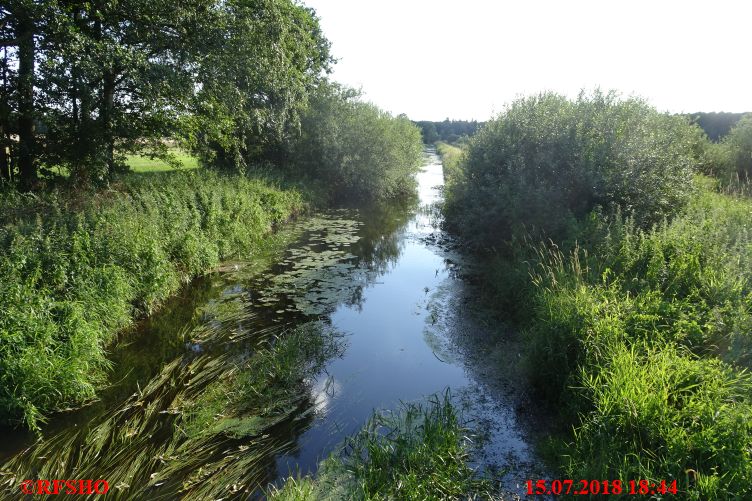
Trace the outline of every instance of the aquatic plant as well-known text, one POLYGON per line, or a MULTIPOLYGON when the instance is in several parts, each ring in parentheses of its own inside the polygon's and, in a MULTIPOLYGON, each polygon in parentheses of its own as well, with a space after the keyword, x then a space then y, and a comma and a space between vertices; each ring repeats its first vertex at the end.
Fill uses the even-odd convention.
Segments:
POLYGON ((479 476, 469 465, 468 445, 470 433, 452 404, 450 393, 429 397, 428 403, 405 403, 395 412, 376 412, 360 432, 345 441, 340 451, 332 455, 322 463, 316 477, 289 478, 282 487, 272 487, 268 496, 274 500, 298 500, 339 499, 366 500, 389 499, 412 500, 439 499, 491 499, 493 490, 490 481, 479 476))
POLYGON ((321 323, 304 324, 295 328, 272 327, 239 332, 236 328, 238 321, 251 322, 253 314, 246 312, 223 316, 221 320, 204 323, 190 337, 207 348, 197 355, 190 353, 167 364, 158 375, 123 404, 84 427, 66 429, 36 443, 0 468, 0 491, 10 498, 19 495, 18 484, 25 478, 107 478, 115 498, 174 499, 178 497, 201 499, 247 495, 269 481, 275 455, 289 450, 316 410, 307 383, 330 357, 338 355, 343 348, 342 337, 321 323))

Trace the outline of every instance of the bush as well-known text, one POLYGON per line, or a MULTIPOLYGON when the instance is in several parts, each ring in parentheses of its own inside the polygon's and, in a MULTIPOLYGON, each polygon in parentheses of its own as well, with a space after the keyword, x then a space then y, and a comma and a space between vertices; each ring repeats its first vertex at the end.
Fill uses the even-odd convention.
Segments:
POLYGON ((289 160, 286 168, 295 176, 304 176, 312 178, 325 187, 331 198, 376 201, 402 197, 413 193, 415 188, 414 175, 421 165, 423 148, 420 130, 405 117, 393 117, 375 106, 358 100, 357 92, 341 88, 332 84, 322 84, 313 95, 309 108, 303 117, 301 134, 287 145, 289 160))
POLYGON ((451 183, 461 176, 461 172, 460 171, 464 154, 462 148, 440 141, 436 143, 436 149, 442 160, 444 178, 446 183, 451 183))
POLYGON ((730 131, 720 144, 715 145, 714 151, 719 177, 727 183, 736 183, 740 182, 747 183, 752 179, 752 113, 743 117, 730 131))
POLYGON ((61 407, 80 403, 93 397, 109 366, 103 351, 115 332, 128 324, 134 316, 151 312, 183 282, 234 255, 251 255, 271 229, 302 208, 300 194, 278 190, 261 180, 238 176, 226 177, 204 172, 128 176, 118 183, 115 190, 69 195, 54 192, 38 196, 22 196, 12 192, 4 194, 0 204, 4 218, 0 241, 0 422, 23 420, 28 427, 37 428, 45 413, 61 407))
POLYGON ((472 244, 487 247, 498 246, 515 236, 524 234, 545 235, 556 240, 573 233, 577 221, 598 206, 609 214, 618 210, 634 219, 639 226, 646 227, 675 214, 685 205, 691 193, 693 172, 697 166, 697 144, 702 138, 698 128, 687 123, 686 119, 659 113, 639 99, 618 100, 615 94, 595 92, 591 95, 581 94, 575 102, 551 93, 516 101, 498 117, 490 122, 470 140, 462 176, 449 190, 447 209, 448 222, 460 230, 472 244))

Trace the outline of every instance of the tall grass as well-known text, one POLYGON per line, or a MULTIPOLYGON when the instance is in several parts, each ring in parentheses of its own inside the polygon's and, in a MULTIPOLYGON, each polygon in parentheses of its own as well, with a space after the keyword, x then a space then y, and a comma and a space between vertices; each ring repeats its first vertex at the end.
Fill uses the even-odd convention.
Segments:
POLYGON ((27 195, 6 191, 0 200, 0 250, 0 421, 21 422, 36 430, 45 414, 57 408, 80 404, 93 397, 109 366, 104 351, 116 332, 130 323, 133 317, 151 312, 187 279, 202 273, 231 256, 252 254, 271 230, 304 208, 299 192, 280 190, 263 180, 239 176, 225 177, 205 172, 185 172, 126 176, 105 191, 27 195))
POLYGON ((447 394, 432 397, 426 405, 405 403, 396 414, 376 413, 361 431, 347 440, 341 452, 324 461, 317 477, 289 478, 283 487, 271 489, 270 498, 276 500, 354 499, 359 500, 379 500, 474 499, 491 497, 491 484, 478 476, 468 464, 468 433, 447 394))
POLYGON ((560 468, 568 478, 677 480, 684 499, 742 499, 752 496, 752 377, 749 372, 752 360, 752 231, 749 225, 752 201, 715 192, 708 181, 700 178, 699 194, 680 217, 643 231, 628 219, 595 217, 581 225, 592 241, 586 248, 562 249, 551 244, 537 246, 527 259, 531 275, 527 304, 516 304, 525 311, 528 373, 539 395, 575 430, 553 442, 560 468))

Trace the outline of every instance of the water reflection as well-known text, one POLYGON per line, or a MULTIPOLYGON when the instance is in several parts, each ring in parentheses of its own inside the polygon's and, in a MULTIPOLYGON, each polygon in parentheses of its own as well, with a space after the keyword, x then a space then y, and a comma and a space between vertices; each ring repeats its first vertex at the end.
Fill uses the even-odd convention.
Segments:
MULTIPOLYGON (((302 221, 280 233, 274 245, 254 261, 229 263, 221 272, 197 281, 131 334, 112 354, 117 368, 101 402, 57 418, 46 431, 45 438, 0 467, 0 487, 6 485, 10 498, 17 495, 16 478, 107 478, 115 488, 113 499, 243 498, 288 475, 315 471, 319 461, 365 423, 375 408, 394 408, 402 401, 416 400, 448 388, 465 388, 476 385, 477 375, 466 369, 465 360, 450 332, 476 329, 470 320, 460 315, 464 306, 457 303, 458 268, 435 243, 445 237, 437 227, 436 203, 441 198, 442 170, 436 155, 428 155, 426 168, 418 175, 419 197, 402 206, 333 210, 302 221), (193 402, 202 402, 250 366, 283 331, 313 320, 322 320, 334 330, 346 334, 347 350, 333 353, 298 381, 284 381, 288 405, 264 407, 264 395, 250 399, 244 409, 226 409, 215 416, 206 432, 197 436, 186 433, 183 412, 193 402)), ((517 437, 513 413, 499 411, 511 431, 500 434, 517 437)), ((524 441, 507 441, 518 457, 527 455, 524 441)))
MULTIPOLYGON (((284 411, 266 417, 261 430, 238 437, 236 428, 189 437, 183 432, 183 413, 191 401, 201 400, 213 387, 252 358, 261 341, 312 318, 325 318, 340 305, 362 309, 369 285, 398 261, 402 246, 401 235, 415 208, 414 204, 394 209, 371 209, 366 217, 354 209, 328 212, 295 225, 278 239, 280 246, 267 252, 265 267, 256 263, 232 263, 221 272, 195 281, 159 312, 125 335, 111 357, 115 365, 110 386, 101 393, 101 400, 80 410, 58 415, 45 431, 45 438, 3 464, 0 482, 8 498, 19 496, 18 479, 32 478, 106 478, 113 487, 112 497, 122 499, 226 496, 243 497, 287 472, 278 470, 278 456, 300 457, 305 449, 299 442, 316 420, 326 415, 343 387, 331 376, 313 374, 300 382, 299 393, 284 411)), ((230 421, 227 416, 218 416, 219 421, 230 421)))

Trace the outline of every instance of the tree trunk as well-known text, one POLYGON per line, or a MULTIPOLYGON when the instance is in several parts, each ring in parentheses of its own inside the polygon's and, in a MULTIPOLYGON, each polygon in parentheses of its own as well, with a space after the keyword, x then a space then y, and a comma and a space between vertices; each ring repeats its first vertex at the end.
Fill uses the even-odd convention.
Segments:
POLYGON ((8 64, 7 47, 3 47, 2 74, 2 79, 3 83, 2 94, 5 102, 0 103, 0 179, 9 181, 12 180, 11 165, 9 157, 10 153, 10 143, 7 136, 10 129, 10 108, 7 101, 8 93, 8 64))
POLYGON ((114 144, 115 140, 113 128, 114 94, 115 96, 115 75, 111 72, 107 72, 104 77, 102 92, 102 128, 104 135, 106 160, 107 166, 107 175, 111 175, 115 171, 114 150, 114 144))
POLYGON ((6 136, 4 128, 4 124, 0 123, 0 179, 7 181, 11 181, 11 173, 9 157, 9 152, 6 151, 8 144, 7 146, 6 136))
POLYGON ((19 149, 18 163, 21 187, 25 189, 31 189, 37 182, 37 171, 35 159, 34 89, 34 62, 35 56, 34 25, 31 19, 26 15, 19 19, 18 28, 19 43, 18 48, 18 81, 19 117, 18 121, 19 149))
MULTIPOLYGON (((78 107, 79 91, 78 83, 79 79, 79 72, 75 60, 72 64, 71 72, 72 82, 71 90, 72 112, 72 120, 75 133, 78 135, 79 131, 79 111, 78 107)), ((76 9, 73 14, 74 24, 80 30, 80 19, 81 15, 80 10, 76 9)))

